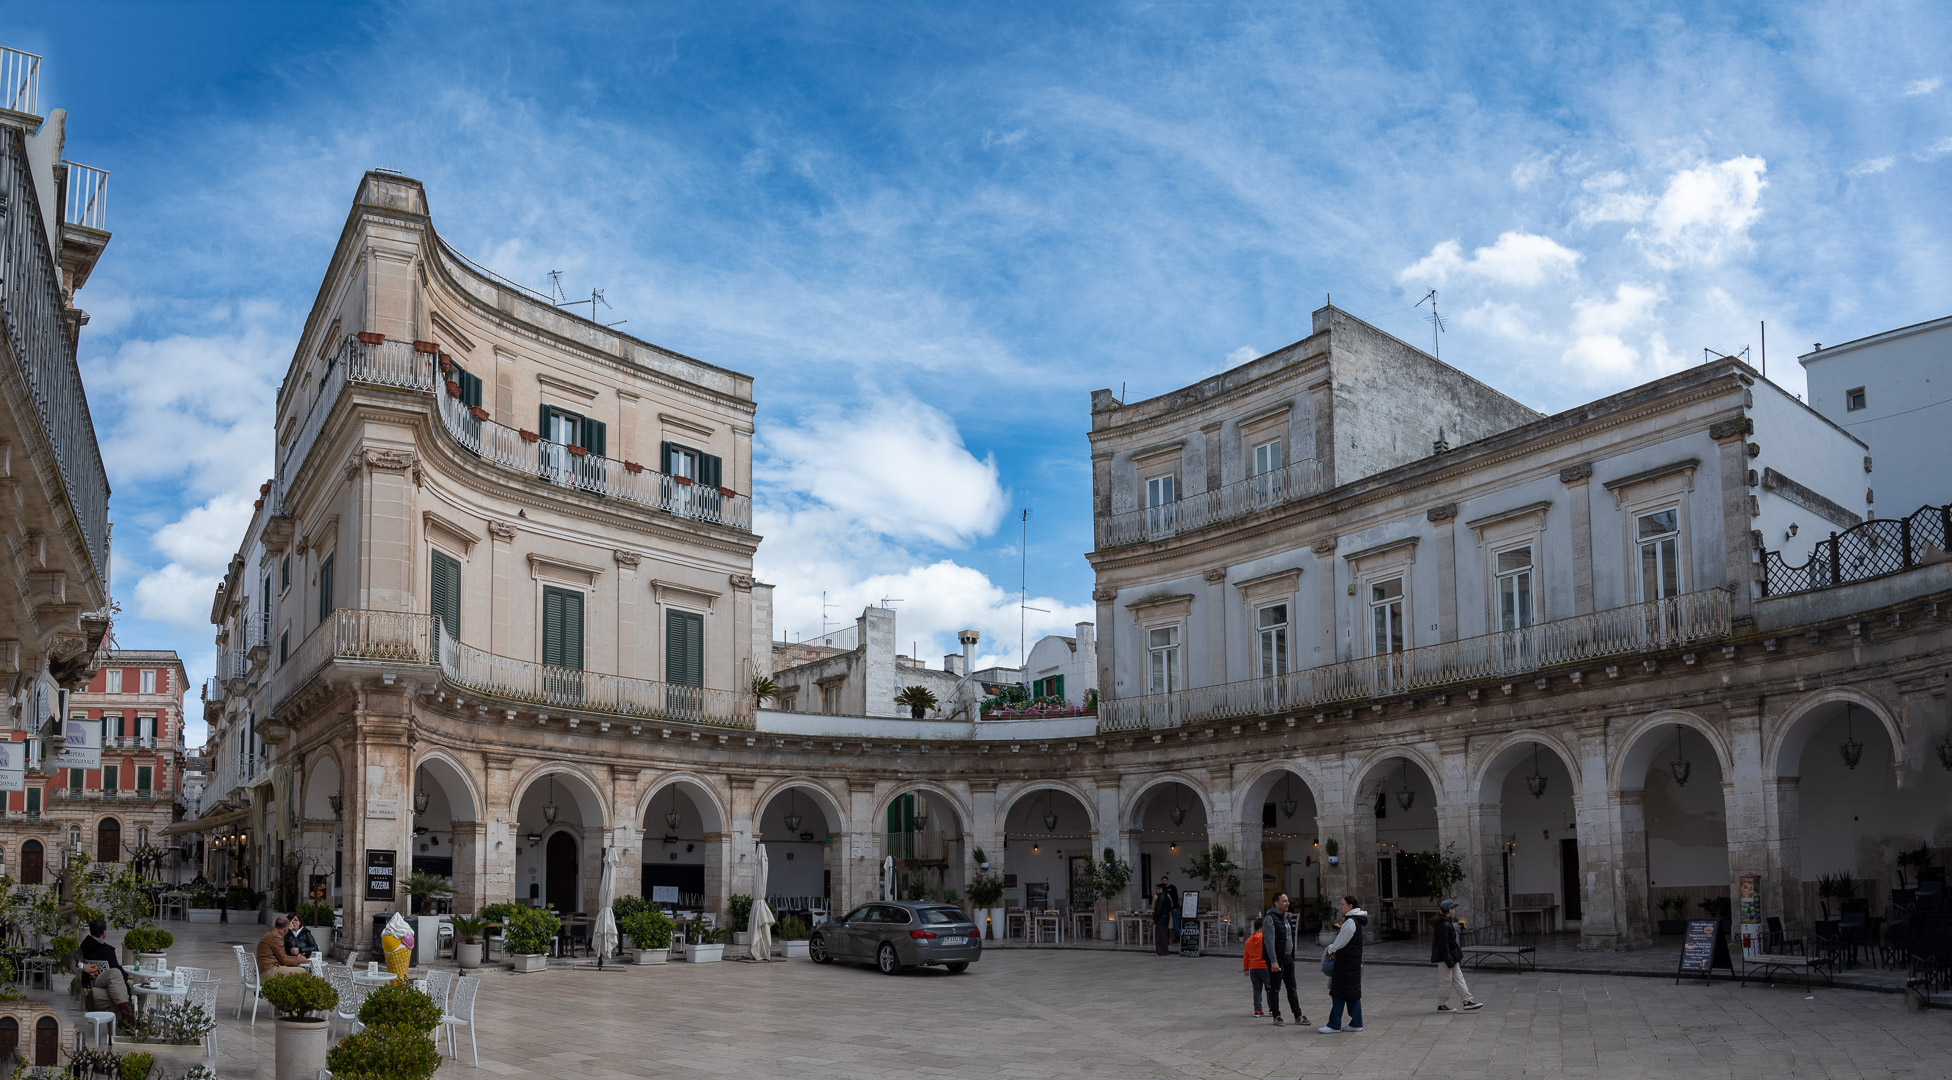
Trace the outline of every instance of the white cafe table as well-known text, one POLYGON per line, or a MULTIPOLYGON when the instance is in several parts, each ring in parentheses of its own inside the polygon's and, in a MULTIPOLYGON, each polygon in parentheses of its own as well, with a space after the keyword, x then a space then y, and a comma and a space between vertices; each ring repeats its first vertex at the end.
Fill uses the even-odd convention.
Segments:
MULTIPOLYGON (((146 998, 154 997, 172 999, 183 999, 189 991, 187 985, 177 985, 173 981, 154 984, 137 981, 132 983, 134 992, 146 998)), ((150 1003, 145 1001, 145 1008, 150 1003)))
POLYGON ((350 975, 352 980, 359 983, 375 986, 395 981, 397 976, 382 966, 376 973, 369 973, 364 970, 354 970, 350 975))

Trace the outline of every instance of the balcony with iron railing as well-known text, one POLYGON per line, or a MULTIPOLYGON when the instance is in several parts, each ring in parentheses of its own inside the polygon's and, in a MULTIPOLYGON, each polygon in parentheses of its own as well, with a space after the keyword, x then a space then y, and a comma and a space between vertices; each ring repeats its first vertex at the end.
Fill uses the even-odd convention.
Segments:
POLYGON ((738 691, 688 686, 549 665, 495 655, 454 640, 426 614, 340 609, 313 631, 278 672, 272 695, 277 708, 319 670, 334 662, 434 666, 447 686, 511 705, 706 726, 750 729, 755 723, 751 695, 738 691))
POLYGON ((1097 546, 1101 549, 1142 542, 1163 540, 1256 513, 1319 493, 1323 485, 1318 459, 1309 458, 1229 484, 1160 505, 1111 514, 1097 523, 1097 546))
POLYGON ((0 48, 0 106, 8 110, 36 116, 40 116, 38 99, 40 55, 7 48, 0 48))
MULTIPOLYGON (((96 575, 106 588, 108 577, 108 483, 68 327, 59 271, 38 213, 20 211, 42 205, 36 189, 22 132, 14 126, 0 126, 0 205, 9 209, 0 219, 0 321, 53 457, 67 502, 96 575)), ((0 49, 0 77, 8 77, 12 56, 0 49)))
POLYGON ((1534 674, 1551 669, 1661 652, 1728 637, 1731 630, 1730 593, 1718 588, 1541 623, 1528 627, 1299 670, 1282 675, 1159 694, 1102 700, 1099 704, 1100 731, 1124 731, 1172 728, 1195 723, 1280 714, 1534 674))
POLYGON ((1815 543, 1806 561, 1792 566, 1780 551, 1764 551, 1762 557, 1762 593, 1766 598, 1863 581, 1910 569, 1935 558, 1943 558, 1952 539, 1952 505, 1923 507, 1904 518, 1871 519, 1815 543))
POLYGON ((291 485, 346 385, 375 386, 435 396, 441 427, 463 450, 487 463, 516 474, 697 522, 751 531, 751 497, 724 489, 707 487, 630 462, 605 457, 486 419, 485 413, 461 404, 457 386, 441 380, 438 354, 418 350, 412 342, 362 340, 356 334, 345 339, 329 361, 316 399, 278 468, 274 484, 278 505, 283 506, 291 485))
POLYGON ((107 232, 106 213, 106 188, 109 172, 105 170, 70 161, 64 161, 67 170, 66 197, 63 219, 65 224, 101 232, 107 232))

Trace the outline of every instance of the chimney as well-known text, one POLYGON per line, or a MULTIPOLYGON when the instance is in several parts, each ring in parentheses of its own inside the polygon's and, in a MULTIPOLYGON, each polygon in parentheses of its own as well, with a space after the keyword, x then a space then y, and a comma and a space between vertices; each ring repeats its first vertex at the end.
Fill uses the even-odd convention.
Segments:
POLYGON ((1093 648, 1095 644, 1095 626, 1093 622, 1086 621, 1075 624, 1074 633, 1075 639, 1081 651, 1093 648))
POLYGON ((974 648, 981 638, 978 631, 971 629, 966 629, 959 632, 958 639, 963 647, 959 675, 966 676, 973 671, 974 648))
POLYGON ((961 676, 966 674, 963 655, 959 653, 952 653, 943 655, 943 671, 961 676))

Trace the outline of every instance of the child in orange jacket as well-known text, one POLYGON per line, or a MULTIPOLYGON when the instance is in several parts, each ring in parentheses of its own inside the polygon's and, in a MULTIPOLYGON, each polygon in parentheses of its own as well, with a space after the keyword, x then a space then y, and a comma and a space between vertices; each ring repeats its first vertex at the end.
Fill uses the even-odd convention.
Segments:
POLYGON ((1262 999, 1265 988, 1271 1000, 1274 991, 1267 986, 1267 964, 1262 933, 1258 929, 1247 939, 1243 956, 1243 969, 1252 983, 1255 1017, 1263 1017, 1262 999))

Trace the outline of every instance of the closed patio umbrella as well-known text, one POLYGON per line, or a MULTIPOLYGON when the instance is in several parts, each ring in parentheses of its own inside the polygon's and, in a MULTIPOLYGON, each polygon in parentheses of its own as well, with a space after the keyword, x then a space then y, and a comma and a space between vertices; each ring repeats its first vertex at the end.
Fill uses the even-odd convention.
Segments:
POLYGON ((769 855, 763 842, 759 847, 753 903, 749 917, 750 953, 753 960, 770 960, 770 930, 776 920, 766 901, 769 873, 769 855))
POLYGON ((895 863, 892 855, 884 856, 883 877, 883 900, 895 900, 895 863))
POLYGON ((617 846, 605 849, 601 873, 599 891, 600 909, 592 930, 592 946, 597 955, 598 966, 602 968, 607 957, 614 953, 619 943, 619 934, 613 910, 615 896, 618 852, 617 846))

